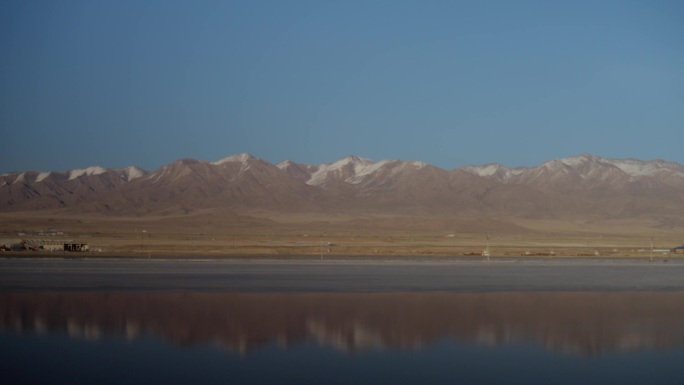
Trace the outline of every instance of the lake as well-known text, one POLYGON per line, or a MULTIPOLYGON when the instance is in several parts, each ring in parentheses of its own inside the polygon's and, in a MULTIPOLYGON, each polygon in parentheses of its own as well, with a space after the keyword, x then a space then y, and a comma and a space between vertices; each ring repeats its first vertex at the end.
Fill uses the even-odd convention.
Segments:
POLYGON ((682 384, 684 355, 684 265, 677 263, 657 264, 629 261, 528 261, 421 263, 220 262, 15 260, 0 260, 0 383, 119 383, 344 384, 482 383, 491 384, 591 384, 682 384))

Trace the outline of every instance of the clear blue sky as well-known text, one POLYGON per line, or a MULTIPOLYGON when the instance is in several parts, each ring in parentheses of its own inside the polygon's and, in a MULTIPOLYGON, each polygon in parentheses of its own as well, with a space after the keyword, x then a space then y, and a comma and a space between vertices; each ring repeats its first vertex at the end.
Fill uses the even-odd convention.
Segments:
POLYGON ((5 0, 0 3, 0 124, 2 136, 0 171, 61 171, 95 165, 117 168, 135 164, 151 170, 183 157, 213 161, 243 151, 275 163, 285 159, 307 163, 331 162, 352 154, 375 159, 421 160, 448 169, 468 164, 496 162, 511 166, 534 165, 550 159, 583 153, 619 158, 664 159, 684 163, 684 1, 251 1, 5 0))

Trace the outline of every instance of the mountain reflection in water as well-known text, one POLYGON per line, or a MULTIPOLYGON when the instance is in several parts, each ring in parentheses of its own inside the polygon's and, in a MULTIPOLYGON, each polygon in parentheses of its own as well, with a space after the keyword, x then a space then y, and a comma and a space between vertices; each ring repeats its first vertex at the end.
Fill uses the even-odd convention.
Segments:
POLYGON ((104 335, 120 335, 133 340, 141 334, 151 334, 181 346, 211 343, 244 353, 272 342, 285 346, 300 343, 316 343, 351 352, 363 349, 417 349, 443 339, 496 346, 513 343, 539 344, 552 351, 584 356, 594 356, 614 352, 669 349, 684 346, 684 292, 577 292, 447 293, 310 293, 303 294, 166 293, 39 292, 35 293, 0 293, 0 328, 10 331, 42 333, 65 332, 75 337, 96 339, 104 335))

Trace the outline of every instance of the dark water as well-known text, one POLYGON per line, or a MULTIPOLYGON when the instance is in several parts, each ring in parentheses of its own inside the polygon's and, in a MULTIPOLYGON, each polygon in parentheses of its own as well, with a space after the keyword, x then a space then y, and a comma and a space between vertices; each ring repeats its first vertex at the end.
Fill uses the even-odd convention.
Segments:
POLYGON ((294 294, 190 292, 138 293, 82 292, 25 292, 0 294, 0 383, 202 383, 269 384, 335 383, 342 384, 483 383, 492 384, 605 383, 636 384, 681 384, 684 380, 681 364, 684 360, 684 292, 611 292, 363 293, 298 293, 294 294))
POLYGON ((95 384, 205 383, 254 384, 668 384, 684 384, 684 279, 677 278, 681 265, 665 269, 645 264, 533 264, 493 266, 440 264, 399 265, 347 264, 342 265, 222 263, 200 264, 70 261, 0 261, 0 384, 46 383, 95 384))
POLYGON ((82 290, 139 291, 162 290, 268 292, 353 291, 376 292, 409 291, 532 291, 544 290, 565 291, 645 290, 684 290, 684 259, 673 259, 668 262, 651 263, 645 258, 640 260, 578 260, 552 259, 544 261, 516 259, 487 262, 467 260, 444 263, 350 262, 302 262, 178 261, 76 260, 0 259, 0 291, 37 290, 48 288, 55 290, 82 290))
POLYGON ((552 353, 535 344, 515 344, 498 347, 483 346, 444 339, 420 350, 367 350, 351 354, 333 349, 304 343, 284 348, 273 342, 243 356, 208 344, 193 347, 179 348, 150 337, 129 341, 109 337, 90 342, 71 338, 62 334, 39 336, 0 334, 3 349, 1 381, 7 384, 43 383, 86 384, 186 384, 190 383, 217 384, 497 384, 681 384, 683 379, 681 370, 684 354, 682 349, 665 352, 644 351, 631 353, 611 353, 598 357, 588 358, 552 353))

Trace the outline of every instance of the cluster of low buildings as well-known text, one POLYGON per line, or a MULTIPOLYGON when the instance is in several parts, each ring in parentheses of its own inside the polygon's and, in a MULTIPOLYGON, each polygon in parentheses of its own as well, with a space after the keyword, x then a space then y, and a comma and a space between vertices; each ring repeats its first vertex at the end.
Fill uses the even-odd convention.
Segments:
POLYGON ((90 246, 86 243, 78 243, 71 241, 60 240, 28 239, 5 239, 0 241, 0 251, 41 251, 56 252, 60 251, 77 252, 85 252, 90 251, 90 246))

